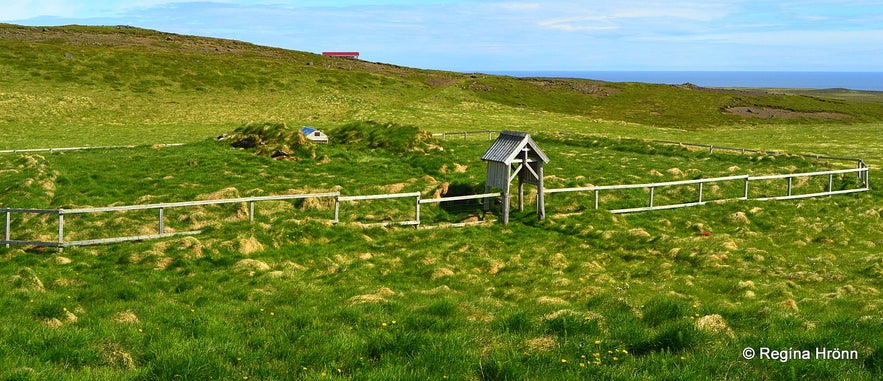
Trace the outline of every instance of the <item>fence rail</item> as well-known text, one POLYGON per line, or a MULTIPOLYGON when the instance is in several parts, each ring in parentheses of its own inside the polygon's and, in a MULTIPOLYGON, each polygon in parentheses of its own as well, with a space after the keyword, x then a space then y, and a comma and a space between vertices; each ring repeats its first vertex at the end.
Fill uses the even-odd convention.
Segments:
POLYGON ((493 134, 499 133, 499 130, 480 130, 478 131, 473 131, 451 132, 433 133, 432 136, 435 137, 441 137, 444 141, 450 136, 462 136, 462 140, 467 140, 470 135, 487 134, 487 140, 493 140, 493 134))
MULTIPOLYGON (((54 152, 75 151, 86 150, 109 149, 130 149, 135 148, 138 146, 130 145, 114 145, 112 146, 96 146, 74 147, 45 148, 23 149, 0 150, 0 154, 17 153, 24 153, 47 152, 53 153, 54 152)), ((182 146, 182 143, 173 143, 169 144, 158 144, 157 147, 171 147, 182 146)))

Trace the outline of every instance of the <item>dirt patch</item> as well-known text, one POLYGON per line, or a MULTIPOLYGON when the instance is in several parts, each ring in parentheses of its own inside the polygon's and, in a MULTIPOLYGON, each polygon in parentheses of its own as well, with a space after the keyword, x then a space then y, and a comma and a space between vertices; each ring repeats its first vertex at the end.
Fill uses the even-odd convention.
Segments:
POLYGON ((731 114, 746 118, 775 119, 801 119, 805 118, 814 119, 843 119, 852 118, 852 116, 847 114, 827 112, 805 112, 783 109, 767 107, 729 107, 724 110, 731 114))

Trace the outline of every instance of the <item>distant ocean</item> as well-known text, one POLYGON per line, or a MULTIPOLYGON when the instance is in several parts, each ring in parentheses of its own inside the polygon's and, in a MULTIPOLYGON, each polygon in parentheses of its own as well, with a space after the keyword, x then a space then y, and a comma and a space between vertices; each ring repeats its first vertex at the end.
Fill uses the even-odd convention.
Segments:
POLYGON ((750 71, 491 71, 486 74, 505 75, 519 77, 554 77, 592 79, 613 82, 638 82, 664 84, 682 84, 689 83, 704 87, 761 88, 782 88, 823 89, 840 88, 858 90, 883 91, 883 72, 772 72, 750 71))

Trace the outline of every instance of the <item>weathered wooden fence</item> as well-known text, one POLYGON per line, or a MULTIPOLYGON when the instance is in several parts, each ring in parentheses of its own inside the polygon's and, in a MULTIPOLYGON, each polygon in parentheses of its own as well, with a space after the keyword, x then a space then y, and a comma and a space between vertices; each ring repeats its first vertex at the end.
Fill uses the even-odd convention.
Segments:
POLYGON ((584 187, 551 189, 545 189, 546 194, 577 192, 592 192, 594 199, 594 208, 599 209, 600 192, 605 191, 611 191, 631 189, 646 189, 648 193, 648 206, 608 210, 612 213, 617 214, 686 207, 701 205, 711 201, 754 200, 764 201, 769 200, 783 200, 826 196, 869 191, 868 174, 869 169, 865 164, 861 168, 825 171, 762 176, 750 176, 746 175, 703 179, 641 184, 584 187), (661 205, 655 203, 656 189, 693 184, 697 185, 695 201, 661 205), (704 185, 711 182, 744 182, 743 193, 740 197, 733 197, 711 200, 704 198, 704 185), (783 179, 787 181, 786 194, 778 196, 750 197, 750 183, 754 181, 772 180, 783 179), (827 189, 822 192, 795 194, 793 190, 794 178, 828 176, 827 189), (856 188, 833 190, 834 174, 858 173, 859 182, 860 186, 856 188))
MULTIPOLYGON (((0 150, 0 154, 7 154, 45 152, 54 153, 54 152, 77 151, 86 150, 109 149, 126 149, 137 148, 133 145, 125 145, 123 146, 117 145, 115 146, 96 146, 74 147, 46 148, 22 149, 0 150)), ((178 143, 174 143, 170 144, 163 144, 155 145, 158 147, 172 147, 181 146, 184 144, 178 143)))
MULTIPOLYGON (((23 245, 53 247, 61 249, 66 247, 95 245, 155 239, 183 235, 192 235, 201 234, 200 230, 173 232, 167 232, 165 225, 165 213, 166 209, 228 204, 247 203, 249 221, 253 222, 255 217, 256 203, 263 201, 280 201, 317 198, 334 198, 334 213, 332 223, 340 224, 340 203, 357 201, 414 198, 414 220, 409 220, 366 224, 362 226, 382 226, 395 225, 420 227, 421 205, 445 202, 499 197, 501 193, 494 193, 430 199, 421 199, 420 192, 355 196, 341 196, 339 192, 323 193, 250 197, 226 199, 140 205, 69 209, 42 209, 0 208, 0 212, 5 215, 4 232, 2 244, 8 248, 12 245, 23 245), (153 234, 100 238, 84 240, 66 240, 65 231, 65 216, 115 212, 138 211, 143 210, 157 210, 156 228, 157 233, 153 234), (12 239, 13 226, 11 216, 15 214, 57 215, 57 241, 26 240, 12 239)), ((467 224, 451 224, 451 226, 464 226, 467 224)))
POLYGON ((449 132, 435 133, 432 134, 433 137, 439 137, 446 141, 450 137, 454 137, 461 138, 466 141, 470 135, 479 135, 486 136, 488 140, 494 140, 494 134, 497 134, 501 131, 497 130, 480 130, 478 131, 449 132))
POLYGON ((216 200, 207 200, 184 202, 92 208, 64 209, 38 209, 0 208, 0 212, 5 213, 4 238, 2 242, 8 248, 11 244, 55 247, 62 248, 72 246, 83 246, 154 239, 180 235, 190 235, 201 234, 200 230, 169 233, 166 232, 165 223, 165 213, 166 209, 226 204, 247 203, 249 212, 249 220, 253 222, 255 213, 255 203, 263 201, 278 201, 299 199, 316 198, 339 197, 339 192, 326 193, 251 197, 216 200), (65 240, 65 215, 72 215, 133 211, 140 210, 157 210, 157 234, 117 237, 109 237, 85 240, 69 241, 65 240), (11 239, 12 231, 11 217, 13 213, 28 214, 57 215, 58 229, 57 241, 38 241, 16 240, 11 239))

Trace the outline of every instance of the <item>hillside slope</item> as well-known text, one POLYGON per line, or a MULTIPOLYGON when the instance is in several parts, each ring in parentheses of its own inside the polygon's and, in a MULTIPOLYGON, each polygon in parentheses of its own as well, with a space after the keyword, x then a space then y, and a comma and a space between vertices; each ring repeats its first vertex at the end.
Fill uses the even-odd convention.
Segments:
POLYGON ((3 143, 4 148, 25 148, 35 139, 93 145, 126 142, 136 144, 199 139, 254 120, 328 126, 362 119, 411 124, 430 131, 517 127, 525 129, 543 128, 550 113, 577 120, 563 129, 580 129, 593 122, 614 121, 691 130, 733 125, 815 123, 821 120, 835 125, 883 120, 883 105, 811 97, 713 90, 694 87, 602 82, 570 79, 529 79, 415 69, 385 64, 327 57, 310 53, 258 46, 238 41, 178 35, 130 27, 29 27, 1 24, 0 37, 0 131, 17 136, 3 143), (730 112, 741 109, 767 110, 756 114, 730 112), (87 143, 79 134, 92 136, 87 143))

